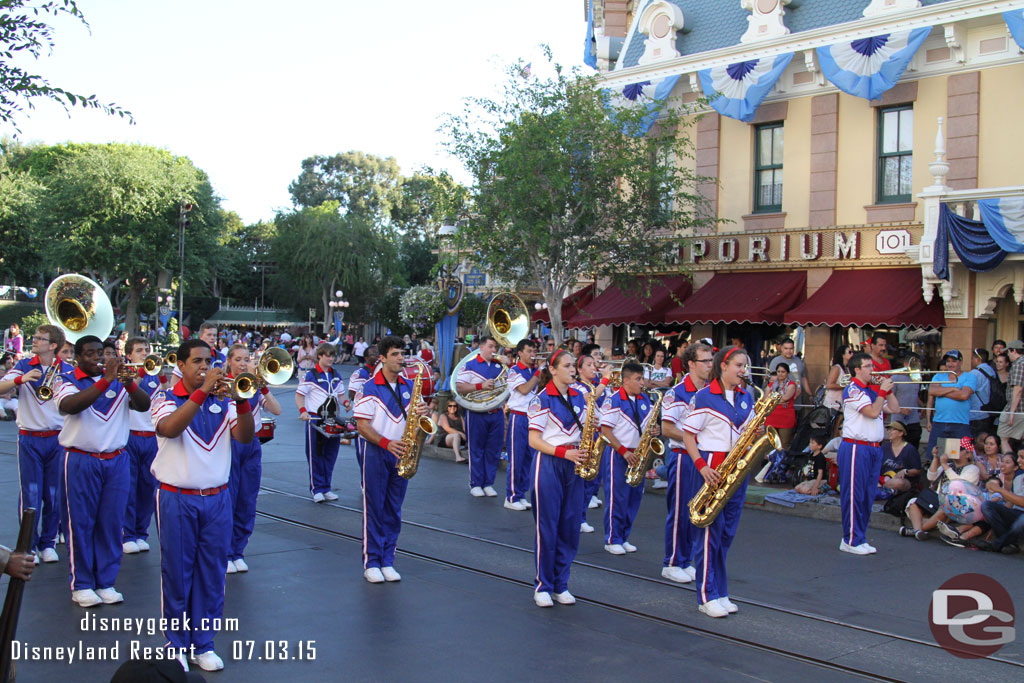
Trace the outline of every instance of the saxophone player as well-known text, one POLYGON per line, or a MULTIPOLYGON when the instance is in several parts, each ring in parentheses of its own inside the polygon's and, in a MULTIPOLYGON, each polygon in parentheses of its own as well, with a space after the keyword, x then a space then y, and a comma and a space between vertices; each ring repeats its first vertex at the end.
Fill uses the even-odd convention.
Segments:
POLYGON ((383 338, 378 345, 380 356, 380 369, 371 380, 366 381, 354 410, 359 435, 365 442, 362 478, 363 494, 363 552, 364 578, 371 583, 401 581, 401 576, 394 568, 395 549, 401 528, 401 508, 409 482, 397 472, 398 459, 408 452, 409 445, 403 439, 408 418, 426 415, 429 407, 421 400, 411 407, 412 384, 404 375, 404 343, 401 338, 389 335, 383 338))
POLYGON ((505 508, 519 511, 528 509, 532 506, 525 497, 529 487, 529 474, 534 454, 528 444, 528 422, 527 411, 537 389, 540 372, 533 367, 536 344, 529 339, 522 339, 516 346, 518 361, 510 370, 508 375, 509 397, 506 404, 510 415, 506 438, 506 449, 509 459, 505 508))
MULTIPOLYGON (((593 355, 585 354, 576 359, 577 379, 571 386, 586 397, 590 391, 598 391, 597 406, 598 410, 602 409, 604 403, 612 393, 608 388, 611 372, 610 366, 604 365, 599 374, 598 367, 599 362, 593 355)), ((591 481, 584 481, 584 496, 580 529, 582 533, 593 533, 595 528, 586 521, 586 513, 587 509, 600 507, 601 502, 596 495, 601 484, 606 478, 609 458, 602 457, 598 476, 591 481)))
MULTIPOLYGON (((748 357, 742 348, 733 346, 720 350, 713 358, 710 384, 695 393, 690 411, 682 425, 684 445, 694 470, 691 474, 698 484, 716 485, 721 477, 716 470, 751 422, 755 400, 743 387, 743 379, 748 363, 748 357)), ((712 617, 724 617, 739 610, 728 598, 726 556, 734 538, 741 514, 747 483, 745 479, 722 511, 702 533, 698 533, 693 548, 693 560, 696 570, 696 585, 700 612, 712 617)))
MULTIPOLYGON (((604 549, 615 556, 638 550, 628 540, 632 526, 638 512, 644 489, 643 485, 632 487, 626 481, 626 469, 637 464, 640 456, 635 451, 648 422, 657 418, 652 409, 652 402, 642 393, 643 377, 643 366, 631 362, 623 365, 621 372, 621 388, 605 402, 600 423, 603 436, 608 440, 612 453, 605 453, 611 461, 605 484, 608 500, 604 515, 605 543, 604 549)), ((661 432, 656 423, 652 429, 655 436, 661 432)))
POLYGON ((529 445, 537 451, 533 466, 533 500, 536 529, 534 537, 536 571, 534 601, 538 607, 551 607, 554 601, 568 606, 576 601, 568 589, 570 569, 578 549, 580 534, 580 515, 583 505, 583 480, 575 474, 575 467, 585 456, 578 448, 587 404, 582 394, 571 387, 575 372, 574 359, 568 351, 560 350, 555 352, 541 375, 544 388, 532 401, 529 408, 529 445))

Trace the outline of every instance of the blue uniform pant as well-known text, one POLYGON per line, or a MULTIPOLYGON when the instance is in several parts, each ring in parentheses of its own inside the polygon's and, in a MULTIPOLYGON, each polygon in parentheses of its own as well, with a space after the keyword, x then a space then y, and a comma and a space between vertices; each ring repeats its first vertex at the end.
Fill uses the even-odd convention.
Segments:
POLYGON ((514 502, 525 498, 530 490, 530 483, 533 459, 536 455, 534 450, 528 446, 528 432, 529 418, 524 414, 511 413, 507 431, 506 448, 509 458, 509 463, 507 471, 507 501, 514 502))
POLYGON ((629 539, 630 532, 640 506, 644 490, 643 482, 635 487, 628 485, 626 479, 628 464, 623 456, 607 447, 603 458, 610 460, 609 468, 605 487, 607 495, 604 518, 605 544, 621 544, 629 539))
POLYGON ((597 476, 592 480, 588 481, 584 480, 583 483, 584 490, 581 522, 585 521, 590 500, 598 494, 601 485, 607 480, 609 464, 608 449, 605 449, 601 458, 597 476))
POLYGON ((184 494, 158 489, 156 496, 157 520, 161 552, 161 576, 162 614, 168 626, 164 633, 173 648, 190 648, 197 655, 214 649, 215 621, 222 619, 224 602, 225 576, 232 517, 230 496, 227 491, 208 496, 184 494))
POLYGON ((839 447, 837 457, 842 518, 843 540, 850 545, 856 546, 866 542, 865 534, 870 518, 872 504, 875 498, 883 455, 882 448, 850 443, 844 440, 839 447))
POLYGON ((122 558, 121 538, 129 485, 129 458, 124 452, 110 459, 103 459, 67 450, 65 460, 66 502, 68 518, 68 539, 71 590, 79 590, 114 587, 122 558))
POLYGON ((583 480, 575 474, 575 465, 571 461, 538 452, 534 460, 533 493, 533 512, 535 517, 536 531, 534 540, 536 567, 535 592, 551 592, 560 593, 567 590, 571 566, 579 547, 583 486, 583 480))
POLYGON ((467 411, 465 417, 468 450, 470 461, 470 487, 492 486, 495 480, 504 432, 504 417, 500 410, 487 413, 479 413, 467 411))
POLYGON ((365 447, 365 441, 362 437, 356 436, 354 442, 357 462, 359 467, 360 478, 361 480, 364 467, 365 447))
POLYGON ((695 469, 688 454, 673 448, 667 456, 667 476, 668 486, 666 493, 668 511, 665 529, 665 557, 663 567, 684 567, 692 565, 693 551, 693 544, 699 529, 690 523, 688 505, 703 483, 703 479, 695 469))
POLYGON ((340 438, 329 438, 313 428, 312 422, 307 422, 306 431, 306 456, 310 477, 310 493, 328 493, 331 489, 331 481, 339 450, 340 438))
MULTIPOLYGON (((696 539, 693 548, 693 561, 696 571, 696 590, 698 602, 702 604, 728 595, 726 563, 728 551, 734 539, 743 507, 748 480, 745 478, 742 484, 726 504, 722 511, 709 526, 703 529, 695 528, 696 539)), ((706 461, 710 462, 710 454, 700 452, 706 461)))
POLYGON ((257 500, 261 478, 262 466, 262 444, 255 437, 251 443, 243 444, 232 439, 231 444, 232 457, 229 486, 232 514, 232 528, 230 548, 228 554, 228 560, 243 559, 245 549, 254 528, 257 500))
POLYGON ((363 479, 363 550, 364 568, 393 567, 397 541, 401 528, 401 509, 409 482, 397 473, 397 459, 394 454, 370 443, 365 443, 363 479))
POLYGON ((54 547, 58 531, 61 507, 59 503, 59 497, 64 451, 58 441, 58 435, 43 437, 21 434, 18 440, 18 459, 20 483, 19 520, 25 508, 34 508, 37 512, 36 523, 30 548, 42 549, 54 547))
POLYGON ((123 542, 147 539, 155 504, 155 488, 157 483, 150 470, 157 451, 156 436, 147 437, 131 434, 126 447, 129 463, 129 488, 122 537, 123 542))

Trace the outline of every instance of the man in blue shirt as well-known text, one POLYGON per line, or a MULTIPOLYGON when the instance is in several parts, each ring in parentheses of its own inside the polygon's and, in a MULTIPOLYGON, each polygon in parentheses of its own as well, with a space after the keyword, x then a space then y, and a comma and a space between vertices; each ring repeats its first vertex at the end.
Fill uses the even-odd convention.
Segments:
POLYGON ((950 349, 943 355, 942 364, 948 373, 938 373, 933 377, 933 381, 945 383, 933 383, 929 385, 929 409, 934 401, 935 412, 932 421, 926 453, 926 457, 930 456, 939 438, 960 438, 971 435, 969 426, 970 398, 977 388, 977 377, 971 373, 962 373, 962 353, 956 349, 950 349))
POLYGON ((970 399, 970 428, 973 436, 984 432, 990 434, 995 433, 995 415, 982 411, 983 406, 989 403, 991 396, 991 387, 989 380, 996 377, 996 370, 988 362, 989 355, 987 349, 975 348, 972 357, 972 370, 969 374, 975 378, 976 388, 970 399))

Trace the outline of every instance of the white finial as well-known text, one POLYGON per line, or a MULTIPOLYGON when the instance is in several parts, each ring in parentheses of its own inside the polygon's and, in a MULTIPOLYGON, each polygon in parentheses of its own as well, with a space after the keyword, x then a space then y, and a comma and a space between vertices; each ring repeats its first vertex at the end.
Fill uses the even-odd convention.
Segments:
POLYGON ((945 179, 948 174, 950 166, 946 159, 946 152, 945 141, 943 133, 943 117, 938 117, 937 124, 937 133, 935 143, 935 160, 929 164, 929 170, 933 176, 935 186, 945 186, 945 179))

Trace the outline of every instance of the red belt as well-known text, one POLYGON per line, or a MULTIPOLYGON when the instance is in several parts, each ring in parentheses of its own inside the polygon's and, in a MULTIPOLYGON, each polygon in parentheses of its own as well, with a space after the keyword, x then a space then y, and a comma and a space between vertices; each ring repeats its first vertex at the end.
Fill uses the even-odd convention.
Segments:
POLYGON ((853 439, 843 438, 843 442, 872 447, 878 447, 881 445, 880 442, 873 442, 853 439))
POLYGON ((35 431, 24 429, 19 429, 19 434, 22 435, 44 438, 55 436, 59 434, 61 430, 53 430, 35 431))
POLYGON ((528 414, 527 413, 520 411, 512 410, 508 411, 513 415, 525 416, 528 414))
POLYGON ((135 436, 144 437, 152 437, 156 435, 156 431, 148 431, 130 430, 130 434, 135 436))
POLYGON ((123 453, 123 450, 120 449, 116 451, 108 452, 90 452, 75 448, 68 448, 67 451, 82 454, 103 460, 107 460, 112 459, 123 453))
POLYGON ((160 486, 161 489, 169 492, 190 495, 209 496, 218 494, 228 488, 228 484, 224 484, 216 487, 204 489, 189 489, 176 487, 168 484, 161 483, 160 486))

